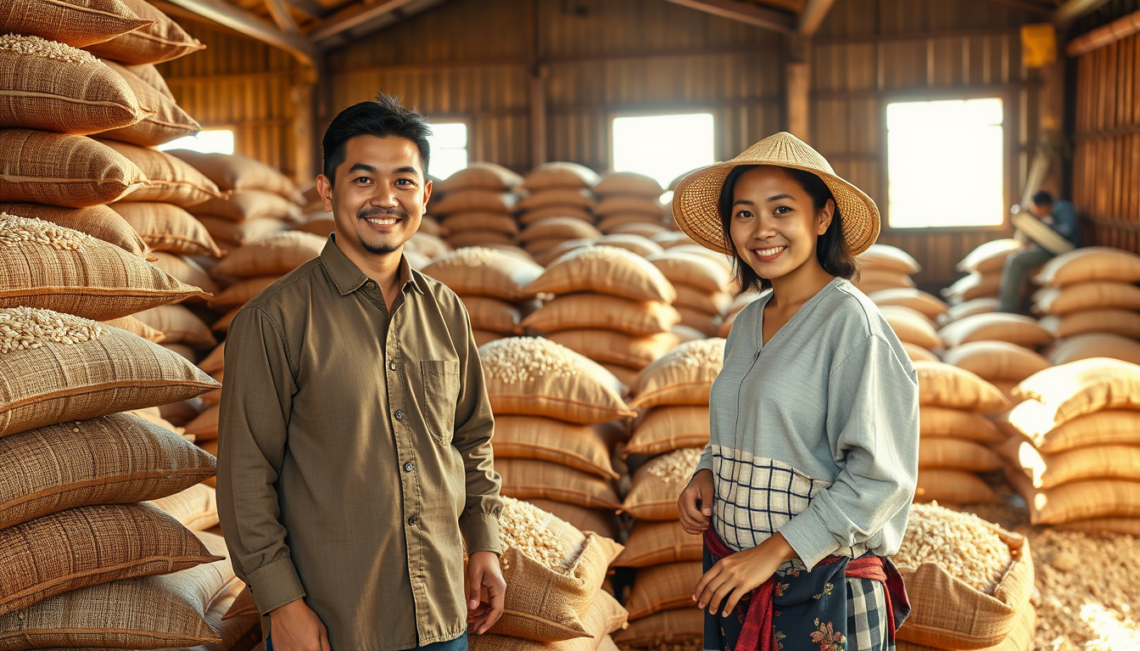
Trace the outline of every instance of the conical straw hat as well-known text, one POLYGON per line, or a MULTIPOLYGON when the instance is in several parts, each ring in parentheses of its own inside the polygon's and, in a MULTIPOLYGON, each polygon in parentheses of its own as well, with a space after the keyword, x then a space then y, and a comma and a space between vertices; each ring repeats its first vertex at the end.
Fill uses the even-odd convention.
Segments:
POLYGON ((802 170, 817 175, 831 191, 840 212, 844 237, 853 256, 862 253, 877 239, 880 231, 880 213, 874 201, 858 188, 836 175, 828 162, 814 149, 790 133, 782 132, 763 139, 732 160, 700 169, 686 176, 677 186, 672 203, 674 218, 680 229, 701 245, 713 250, 732 255, 732 251, 724 234, 718 205, 724 182, 734 168, 744 165, 767 165, 802 170))

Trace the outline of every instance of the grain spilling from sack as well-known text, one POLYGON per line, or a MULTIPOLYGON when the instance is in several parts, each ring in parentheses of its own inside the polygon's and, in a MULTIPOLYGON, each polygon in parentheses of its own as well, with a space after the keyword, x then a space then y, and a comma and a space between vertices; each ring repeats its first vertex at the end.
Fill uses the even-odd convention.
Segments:
POLYGON ((0 212, 27 218, 43 220, 90 235, 121 248, 143 259, 150 259, 149 247, 132 227, 110 207, 103 205, 74 209, 30 203, 0 203, 0 212))

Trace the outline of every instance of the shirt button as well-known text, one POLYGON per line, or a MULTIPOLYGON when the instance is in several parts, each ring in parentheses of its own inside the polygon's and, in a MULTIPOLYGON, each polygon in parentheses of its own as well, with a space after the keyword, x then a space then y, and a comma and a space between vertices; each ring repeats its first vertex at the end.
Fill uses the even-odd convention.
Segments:
POLYGON ((412 471, 414 467, 411 461, 405 463, 403 466, 404 471, 407 472, 412 472, 412 471))
POLYGON ((370 281, 366 283, 366 288, 369 289, 374 289, 375 287, 375 283, 370 281))
POLYGON ((389 366, 390 370, 394 371, 397 370, 397 364, 394 362, 390 362, 389 366))
POLYGON ((398 410, 394 413, 395 417, 398 421, 402 421, 404 414, 403 410, 398 410))
POLYGON ((407 520, 409 526, 415 526, 417 520, 416 516, 412 515, 414 516, 410 516, 407 520))

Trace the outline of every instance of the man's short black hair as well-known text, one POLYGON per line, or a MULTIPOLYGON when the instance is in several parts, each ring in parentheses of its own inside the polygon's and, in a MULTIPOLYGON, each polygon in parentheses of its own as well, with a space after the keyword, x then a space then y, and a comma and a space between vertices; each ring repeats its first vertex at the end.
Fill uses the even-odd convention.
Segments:
POLYGON ((1052 205, 1054 201, 1052 196, 1048 191, 1041 190, 1032 195, 1032 201, 1035 205, 1042 206, 1047 206, 1052 205))
POLYGON ((396 136, 411 140, 418 148, 425 178, 428 170, 430 151, 428 137, 433 134, 425 116, 401 106, 398 97, 392 97, 380 92, 373 101, 359 103, 344 110, 337 115, 327 129, 322 139, 323 161, 323 174, 335 184, 335 170, 346 159, 345 144, 353 137, 364 135, 380 137, 396 136))

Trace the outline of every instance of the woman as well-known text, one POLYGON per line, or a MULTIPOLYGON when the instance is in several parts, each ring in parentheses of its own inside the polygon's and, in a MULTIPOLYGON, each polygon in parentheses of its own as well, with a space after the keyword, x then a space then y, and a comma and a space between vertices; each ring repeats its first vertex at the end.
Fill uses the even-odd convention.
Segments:
POLYGON ((848 281, 857 271, 855 256, 871 245, 879 233, 879 213, 872 199, 838 176, 817 152, 790 134, 780 133, 761 141, 731 161, 697 171, 680 182, 674 197, 674 216, 681 229, 704 246, 734 256, 737 275, 748 290, 771 289, 739 313, 728 338, 723 369, 711 390, 711 437, 693 479, 678 500, 682 525, 687 532, 705 536, 704 571, 692 598, 706 612, 704 649, 747 651, 754 649, 878 651, 894 648, 893 634, 909 611, 902 582, 888 557, 899 550, 917 477, 918 421, 918 377, 903 347, 875 305, 848 281))

